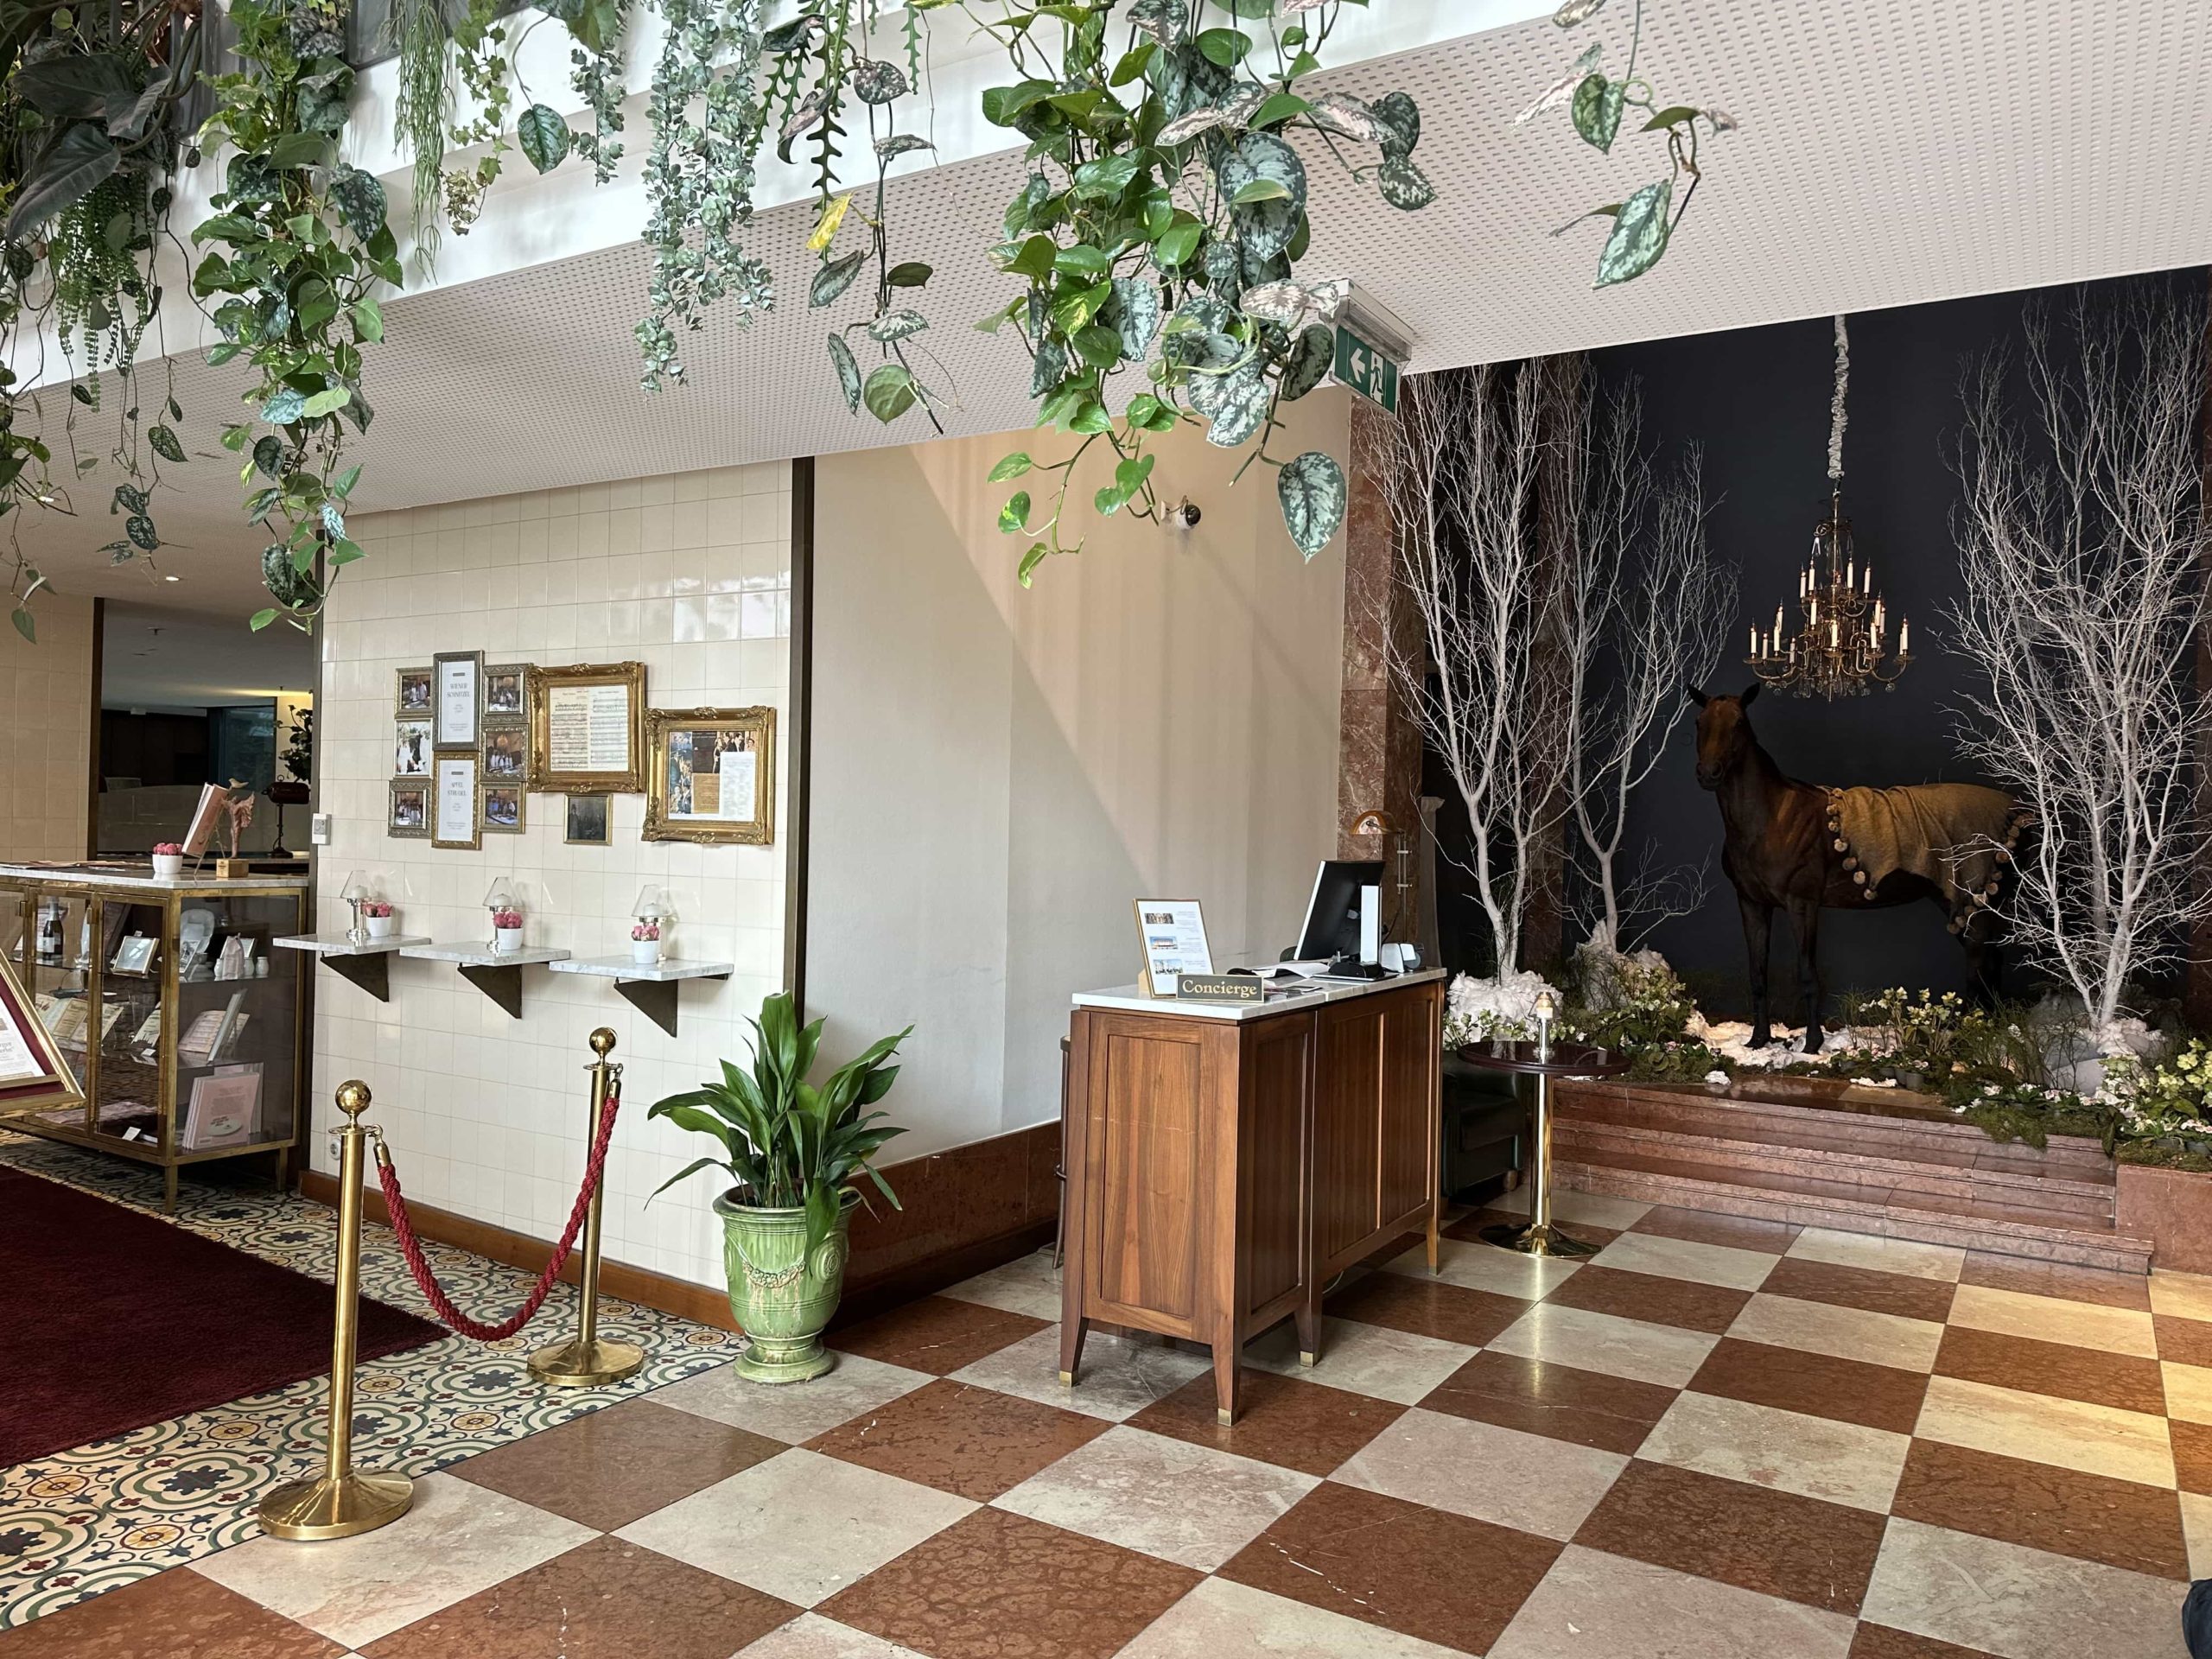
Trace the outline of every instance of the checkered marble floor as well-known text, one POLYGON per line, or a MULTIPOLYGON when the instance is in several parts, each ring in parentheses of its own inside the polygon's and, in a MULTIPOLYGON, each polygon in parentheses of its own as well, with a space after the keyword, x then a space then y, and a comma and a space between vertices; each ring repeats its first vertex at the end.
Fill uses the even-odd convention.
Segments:
POLYGON ((1435 1279, 1415 1250, 1337 1288, 1320 1364, 1301 1371, 1287 1331, 1251 1344, 1245 1415, 1219 1428, 1205 1357, 1165 1344, 1093 1338, 1077 1387, 1056 1382, 1057 1287, 1048 1256, 1033 1256, 840 1333, 838 1369, 811 1384, 768 1390, 715 1369, 430 1473, 403 1522, 354 1541, 303 1546, 257 1538, 0 1636, 0 1659, 50 1655, 403 1659, 2178 1659, 2178 1611, 2191 1570, 2212 1574, 2212 1280, 2124 1276, 1569 1194, 1562 1214, 1601 1253, 1586 1263, 1531 1261, 1478 1242, 1491 1211, 1455 1220, 1435 1279))

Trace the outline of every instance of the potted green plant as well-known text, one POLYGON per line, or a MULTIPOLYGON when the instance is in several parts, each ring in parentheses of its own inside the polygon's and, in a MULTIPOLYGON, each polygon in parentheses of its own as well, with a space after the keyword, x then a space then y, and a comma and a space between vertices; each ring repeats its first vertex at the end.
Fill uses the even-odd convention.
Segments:
POLYGON ((749 1073, 724 1060, 721 1081, 658 1101, 648 1113, 714 1139, 721 1154, 700 1158, 664 1185, 660 1192, 709 1166, 727 1169, 736 1184, 713 1201, 725 1230, 725 1265, 733 1313, 749 1344, 735 1364, 741 1376, 766 1383, 798 1382, 827 1372, 833 1362, 819 1340, 841 1298, 851 1208, 867 1200, 858 1183, 864 1174, 895 1209, 897 1196, 871 1161, 883 1144, 903 1130, 881 1124, 886 1113, 868 1111, 889 1091, 899 1068, 891 1060, 912 1027, 879 1040, 816 1086, 805 1081, 818 1056, 823 1021, 799 1027, 789 992, 766 997, 753 1027, 753 1064, 749 1073))

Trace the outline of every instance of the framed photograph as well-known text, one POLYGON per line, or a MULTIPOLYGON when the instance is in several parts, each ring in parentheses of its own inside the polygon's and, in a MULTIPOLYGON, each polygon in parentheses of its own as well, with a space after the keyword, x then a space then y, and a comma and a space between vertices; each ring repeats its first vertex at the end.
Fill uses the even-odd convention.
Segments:
POLYGON ((438 849, 474 850, 481 848, 478 757, 473 753, 437 756, 431 802, 431 842, 438 849))
POLYGON ((427 838, 429 834, 429 781, 401 779, 391 784, 387 836, 396 838, 427 838))
POLYGON ((403 720, 416 718, 427 721, 430 718, 433 704, 434 669, 429 667, 400 669, 397 674, 396 714, 403 720))
POLYGON ((486 720, 480 749, 485 781, 527 785, 531 774, 529 728, 519 720, 486 720))
POLYGON ((1179 976, 1185 973, 1211 975, 1214 970, 1198 900, 1138 899, 1134 902, 1143 961, 1144 987, 1147 995, 1164 997, 1178 995, 1179 976))
POLYGON ((566 797, 566 842, 570 844, 611 845, 611 799, 607 796, 572 795, 566 797))
POLYGON ((518 719, 526 715, 527 684, 531 665, 524 664, 487 665, 484 671, 484 714, 488 717, 512 716, 518 719))
POLYGON ((395 777, 429 777, 433 750, 432 723, 429 718, 400 720, 397 722, 394 772, 395 777))
POLYGON ((434 728, 434 747, 439 751, 475 749, 480 742, 482 710, 483 660, 480 652, 440 653, 434 658, 434 702, 431 713, 434 728))
POLYGON ((123 938, 117 946, 110 963, 110 970, 115 974, 142 977, 149 974, 152 969, 159 941, 153 936, 132 934, 123 938))
POLYGON ((650 710, 647 716, 648 769, 644 839, 766 845, 773 843, 775 711, 769 707, 730 709, 650 710))
POLYGON ((581 794, 638 793, 645 788, 645 671, 643 663, 532 669, 528 677, 530 747, 536 760, 530 785, 538 791, 581 794))
POLYGON ((494 784, 487 782, 482 787, 481 819, 485 833, 522 834, 525 830, 526 794, 521 784, 494 784))
POLYGON ((49 1025, 45 1009, 60 1006, 53 1001, 35 1001, 25 991, 8 954, 0 951, 0 1112, 63 1107, 82 1109, 85 1097, 49 1025))

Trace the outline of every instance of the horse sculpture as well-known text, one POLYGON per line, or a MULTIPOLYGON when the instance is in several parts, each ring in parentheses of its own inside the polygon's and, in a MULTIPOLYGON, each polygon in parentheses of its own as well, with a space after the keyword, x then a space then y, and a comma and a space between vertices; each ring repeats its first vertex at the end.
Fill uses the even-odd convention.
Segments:
POLYGON ((1803 1052, 1820 1052, 1823 989, 1816 950, 1820 909, 1890 907, 1926 898, 1942 906, 1964 946, 1978 988, 1994 995, 1996 917, 1990 906, 2029 817, 2005 791, 1979 785, 1942 784, 1888 788, 1830 788, 1789 779, 1757 740, 1745 713, 1759 690, 1755 683, 1738 697, 1687 690, 1697 709, 1697 779, 1718 798, 1726 829, 1722 865, 1736 890, 1749 954, 1754 1048, 1771 1043, 1768 991, 1769 952, 1774 911, 1786 908, 1797 941, 1799 980, 1806 1021, 1803 1052))

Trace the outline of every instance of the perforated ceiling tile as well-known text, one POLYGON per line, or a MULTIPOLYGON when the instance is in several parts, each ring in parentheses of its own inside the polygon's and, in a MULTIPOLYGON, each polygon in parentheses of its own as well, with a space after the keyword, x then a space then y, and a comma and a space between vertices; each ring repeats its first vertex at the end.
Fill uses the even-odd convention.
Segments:
MULTIPOLYGON (((1414 327, 1418 368, 1452 365, 2200 263, 2212 256, 2212 174, 2202 153, 2212 121, 2212 43, 2201 1, 1653 0, 1642 61, 1662 96, 1719 103, 1743 128, 1707 147, 1708 175, 1679 242, 1649 276, 1601 293, 1589 288, 1602 226, 1554 227, 1656 176, 1663 162, 1654 141, 1626 137, 1609 157, 1580 145, 1559 113, 1516 127, 1510 118, 1561 70, 1576 41, 1539 21, 1344 71, 1335 83, 1366 96, 1403 86, 1423 105, 1421 156, 1441 194, 1424 213, 1402 215, 1314 156, 1317 238, 1305 271, 1355 276, 1414 327)), ((387 343, 372 353, 365 378, 379 416, 363 450, 365 508, 392 507, 917 440, 929 429, 912 415, 889 429, 845 411, 824 352, 829 323, 859 312, 857 295, 828 314, 804 305, 807 205, 767 213, 756 238, 786 293, 779 311, 747 332, 721 309, 687 346, 693 384, 654 396, 639 391, 631 325, 641 308, 647 257, 637 245, 393 302, 387 343)), ((1031 416, 1018 340, 969 327, 1014 292, 982 257, 1021 168, 1011 151, 895 183, 891 194, 897 257, 925 259, 938 272, 920 303, 961 400, 947 427, 969 433, 1025 426, 1031 416)), ((235 461, 219 454, 181 469, 162 515, 192 604, 250 606, 257 543, 236 518, 235 461)), ((97 508, 84 519, 29 532, 58 587, 80 592, 146 592, 131 570, 110 572, 92 549, 109 537, 97 508)), ((240 382, 185 362, 179 391, 206 451, 240 382)))

